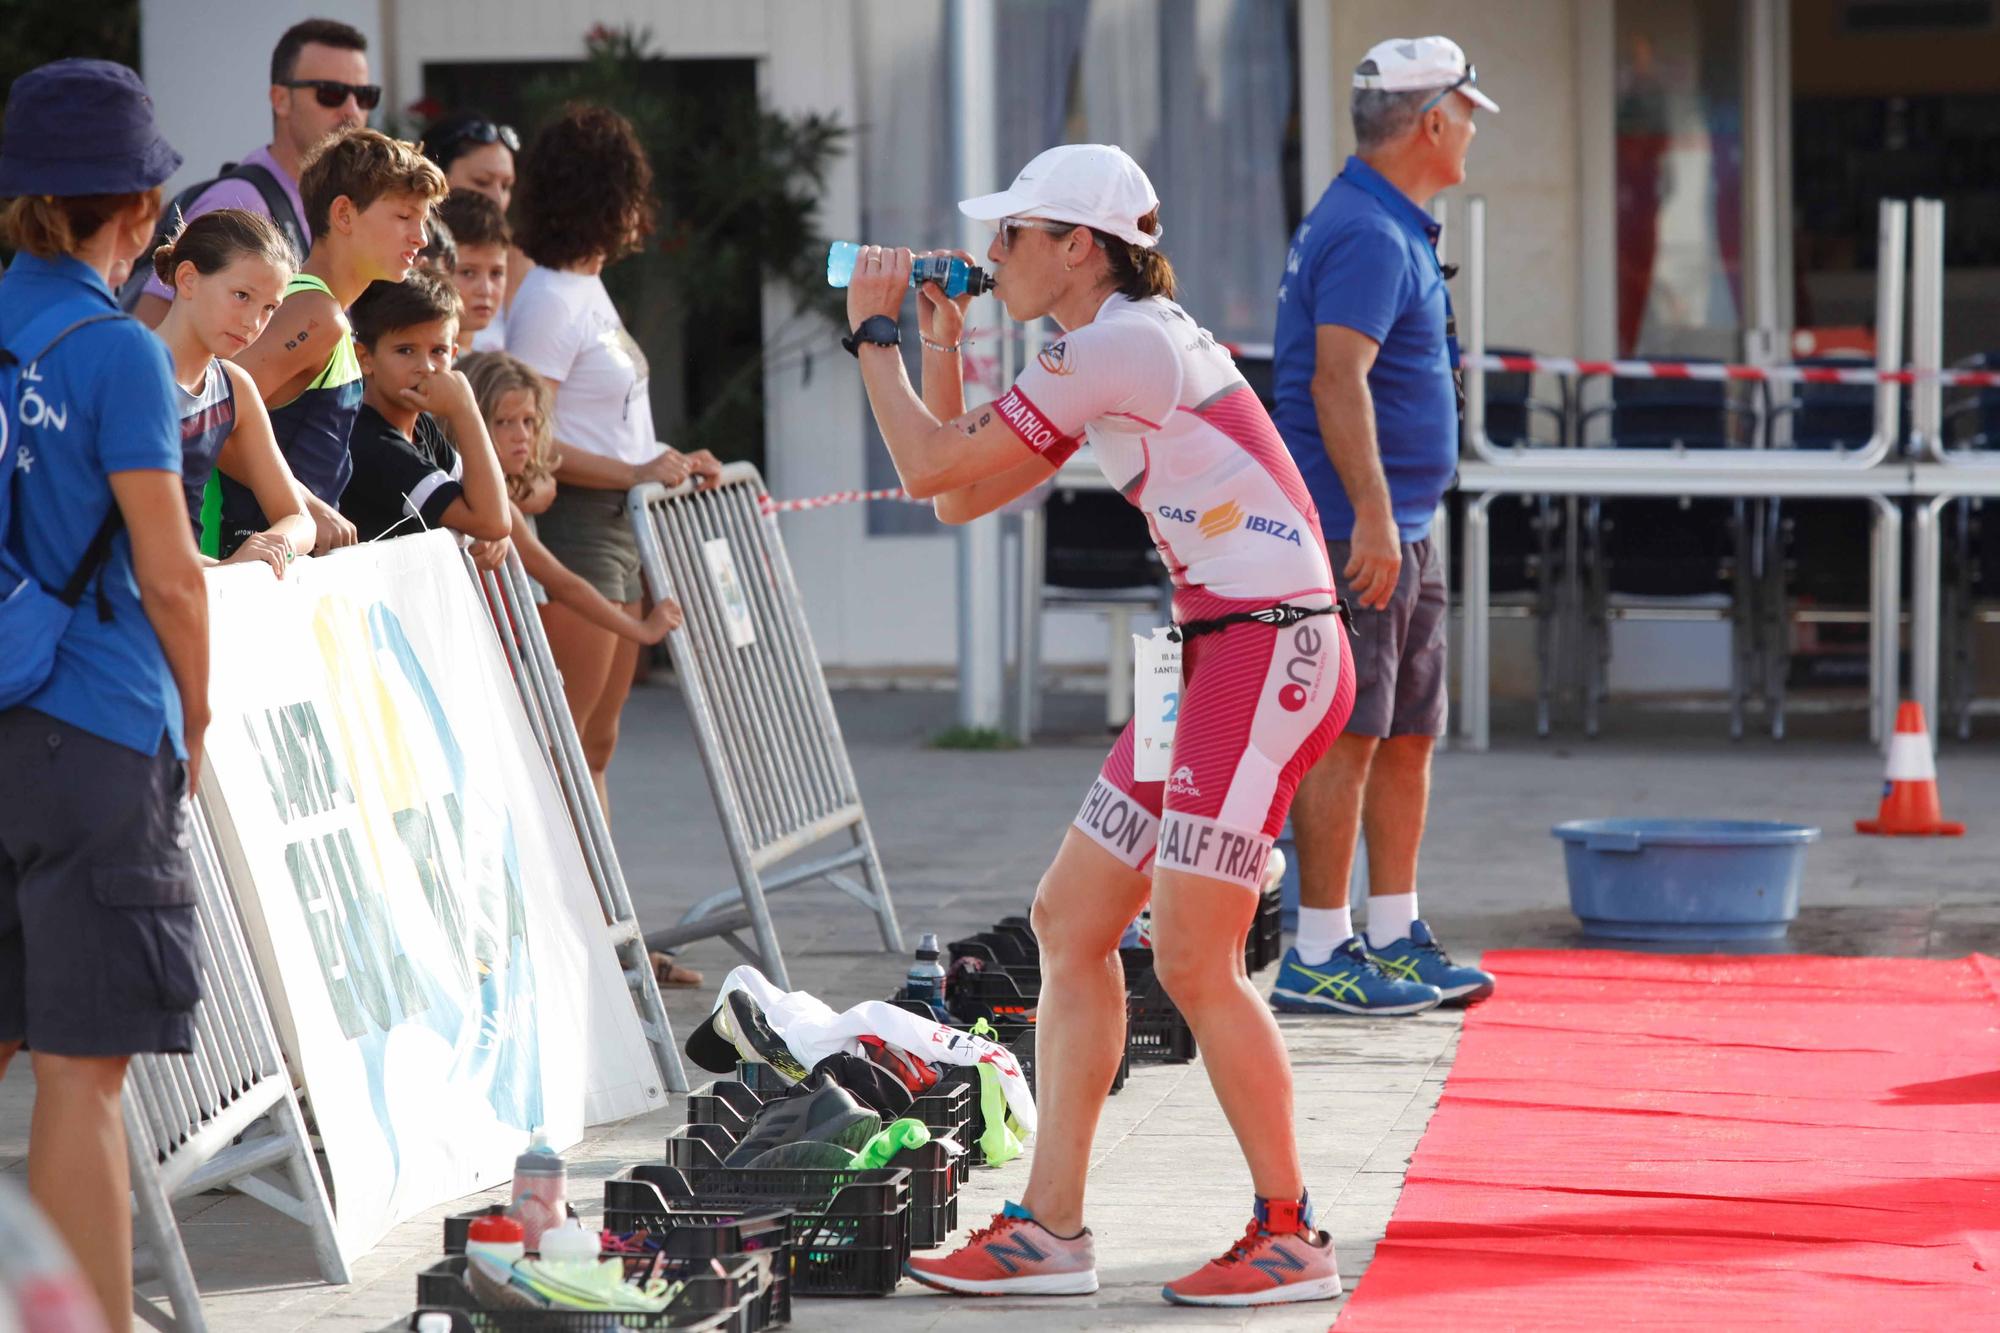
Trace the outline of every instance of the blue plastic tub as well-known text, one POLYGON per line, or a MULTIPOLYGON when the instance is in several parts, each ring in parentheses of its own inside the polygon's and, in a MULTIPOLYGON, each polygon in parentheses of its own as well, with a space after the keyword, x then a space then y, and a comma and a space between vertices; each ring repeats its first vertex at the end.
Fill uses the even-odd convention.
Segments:
POLYGON ((1586 935, 1610 939, 1648 941, 1781 939, 1797 913, 1806 846, 1821 836, 1818 827, 1772 822, 1724 820, 1606 819, 1565 822, 1551 831, 1563 842, 1571 905, 1586 935))

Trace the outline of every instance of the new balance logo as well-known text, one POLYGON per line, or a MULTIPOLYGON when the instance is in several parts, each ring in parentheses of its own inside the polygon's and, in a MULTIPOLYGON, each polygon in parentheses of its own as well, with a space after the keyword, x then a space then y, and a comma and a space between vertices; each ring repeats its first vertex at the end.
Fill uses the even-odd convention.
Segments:
POLYGON ((1282 1285, 1292 1276, 1305 1271, 1305 1262, 1287 1249, 1274 1245, 1267 1250, 1266 1256, 1250 1260, 1251 1266, 1258 1269, 1271 1279, 1274 1285, 1282 1285))
POLYGON ((1011 1240, 993 1240, 985 1246, 987 1253, 1011 1275, 1020 1272, 1022 1267, 1044 1261, 1048 1256, 1025 1236, 1017 1235, 1011 1240))

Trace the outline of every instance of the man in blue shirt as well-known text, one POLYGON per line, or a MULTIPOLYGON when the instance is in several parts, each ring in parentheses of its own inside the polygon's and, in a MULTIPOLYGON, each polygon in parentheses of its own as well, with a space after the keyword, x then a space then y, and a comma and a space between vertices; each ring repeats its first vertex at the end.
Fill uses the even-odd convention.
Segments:
POLYGON ((1415 872, 1427 809, 1431 752, 1446 720, 1444 627, 1449 603, 1444 569, 1431 540, 1432 518, 1455 473, 1458 450, 1457 355, 1436 226, 1424 207, 1436 193, 1463 181, 1476 108, 1497 112, 1457 44, 1443 37, 1389 40, 1372 48, 1353 76, 1352 110, 1357 151, 1295 233, 1279 288, 1274 361, 1275 421, 1317 504, 1340 592, 1354 610, 1357 699, 1347 729, 1300 785, 1291 816, 1302 871, 1299 932, 1274 985, 1272 1004, 1288 1012, 1408 1014, 1445 1002, 1469 1003, 1491 992, 1490 975, 1452 963, 1417 912, 1415 872), (1367 938, 1352 928, 1348 885, 1357 836, 1365 829, 1371 870, 1367 938))
POLYGON ((32 1050, 36 1090, 28 1160, 29 1191, 75 1255, 113 1330, 131 1327, 131 1200, 120 1096, 130 1055, 189 1050, 198 991, 198 926, 184 800, 196 772, 207 715, 207 600, 182 493, 178 394, 163 345, 139 323, 118 314, 108 280, 146 249, 160 208, 159 186, 182 162, 155 127, 150 98, 132 70, 106 61, 69 59, 28 71, 10 87, 0 148, 0 228, 19 253, 0 283, 0 344, 22 364, 14 402, 0 403, 15 456, 6 544, 15 562, 49 591, 64 588, 112 514, 118 530, 59 641, 50 677, 20 705, 0 711, 0 1074, 24 1044, 32 1050))

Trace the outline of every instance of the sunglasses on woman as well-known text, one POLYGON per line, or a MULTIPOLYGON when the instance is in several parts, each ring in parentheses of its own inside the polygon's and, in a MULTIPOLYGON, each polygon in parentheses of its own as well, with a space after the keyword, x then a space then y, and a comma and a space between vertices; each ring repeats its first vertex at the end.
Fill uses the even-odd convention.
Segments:
POLYGON ((472 122, 459 128, 438 145, 439 152, 461 143, 469 142, 481 145, 500 143, 511 152, 519 153, 520 149, 520 138, 512 126, 482 120, 472 122))
MULTIPOLYGON (((1011 250, 1015 234, 1023 230, 1033 230, 1059 236, 1066 235, 1073 230, 1077 224, 1018 217, 1008 217, 1000 220, 998 224, 1000 247, 1003 252, 1011 250)), ((1093 240, 1102 247, 1104 241, 1093 234, 1093 240)))
POLYGON ((365 84, 352 84, 335 80, 309 79, 285 81, 281 86, 295 90, 310 89, 314 91, 317 104, 326 109, 339 109, 351 95, 362 112, 370 112, 379 105, 383 91, 381 85, 365 84))

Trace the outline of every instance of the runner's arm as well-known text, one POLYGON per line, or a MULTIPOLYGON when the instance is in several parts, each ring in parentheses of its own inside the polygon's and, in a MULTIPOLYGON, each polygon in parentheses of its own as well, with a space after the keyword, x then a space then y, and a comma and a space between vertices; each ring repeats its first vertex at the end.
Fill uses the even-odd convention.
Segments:
POLYGON ((1052 476, 1057 469, 1045 457, 1033 456, 1007 472, 938 495, 934 500, 934 510, 939 520, 948 524, 963 524, 992 512, 1025 494, 1052 476))

